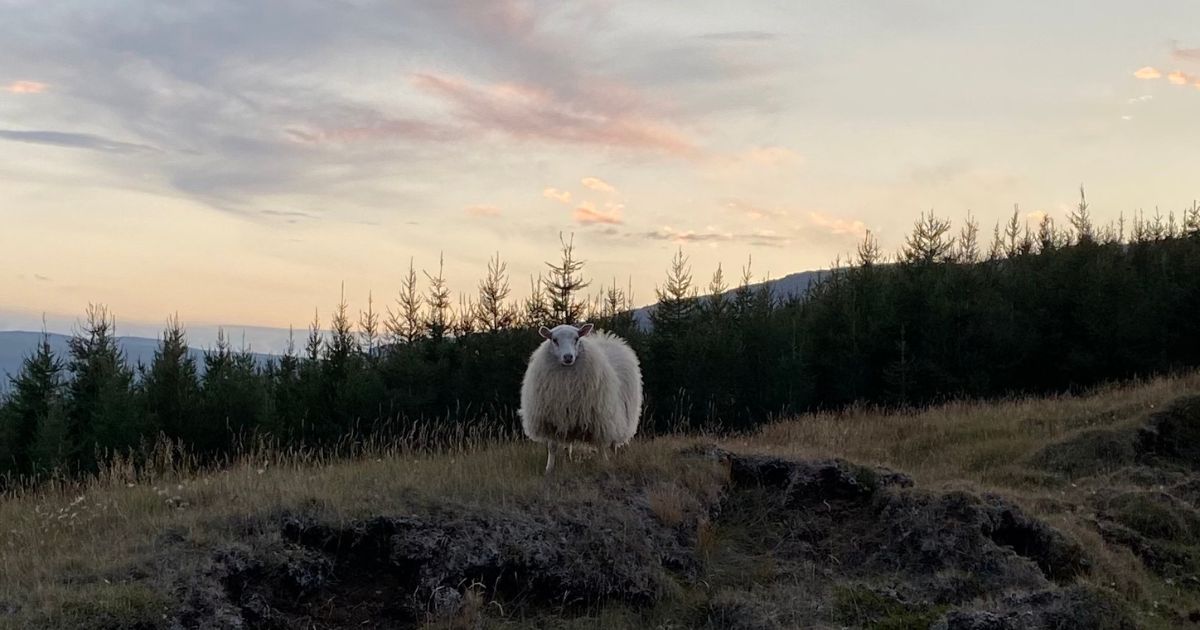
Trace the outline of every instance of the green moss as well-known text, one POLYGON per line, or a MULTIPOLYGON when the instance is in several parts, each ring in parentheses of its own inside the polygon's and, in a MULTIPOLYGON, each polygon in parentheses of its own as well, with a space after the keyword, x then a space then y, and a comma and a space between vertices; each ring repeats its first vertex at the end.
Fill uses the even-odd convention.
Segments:
POLYGON ((149 630, 166 627, 170 605, 165 597, 143 585, 129 584, 98 584, 75 590, 60 605, 57 611, 49 614, 40 625, 41 627, 70 629, 71 628, 139 630, 149 630))
POLYGON ((1155 492, 1131 492, 1112 498, 1107 502, 1106 510, 1114 520, 1145 536, 1156 539, 1186 544, 1200 541, 1200 515, 1193 509, 1165 493, 1155 492))
POLYGON ((1079 478, 1117 469, 1135 462, 1136 457, 1133 432, 1129 430, 1100 429, 1084 431, 1070 438, 1047 446, 1033 456, 1031 463, 1037 468, 1062 474, 1070 478, 1079 478))
POLYGON ((865 586, 835 586, 833 597, 833 609, 836 620, 844 624, 876 630, 926 630, 945 612, 946 608, 922 603, 908 603, 877 592, 865 586))

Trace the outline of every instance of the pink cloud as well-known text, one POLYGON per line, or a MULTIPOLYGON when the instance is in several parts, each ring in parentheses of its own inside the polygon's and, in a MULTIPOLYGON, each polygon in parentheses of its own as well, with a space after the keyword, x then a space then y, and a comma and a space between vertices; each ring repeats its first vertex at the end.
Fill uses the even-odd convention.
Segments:
POLYGON ((697 152, 693 140, 665 122, 631 109, 585 98, 563 98, 547 89, 527 85, 509 84, 477 85, 460 78, 428 73, 419 73, 413 76, 413 82, 419 88, 450 103, 454 108, 456 117, 469 125, 485 131, 499 132, 518 139, 619 148, 685 156, 697 152))
POLYGON ((607 182, 599 178, 593 177, 584 177, 581 181, 582 185, 588 188, 599 192, 608 193, 616 193, 616 188, 607 182))
POLYGON ((1146 80, 1151 80, 1161 78, 1163 73, 1157 69, 1150 66, 1146 66, 1134 72, 1133 76, 1139 79, 1146 80))
POLYGON ((500 208, 492 205, 474 205, 466 208, 466 211, 469 215, 477 217, 495 217, 501 214, 500 208))
POLYGON ((552 187, 544 188, 542 195, 545 197, 565 204, 570 203, 571 199, 571 193, 568 191, 561 191, 552 187))
POLYGON ((49 86, 41 82, 25 80, 19 80, 11 83, 4 87, 6 91, 17 94, 39 94, 45 92, 49 86))
POLYGON ((623 204, 608 204, 605 210, 598 210, 593 202, 585 201, 576 208, 573 214, 574 221, 583 224, 610 224, 615 225, 623 223, 623 204))
POLYGON ((1187 49, 1183 48, 1179 48, 1177 44, 1172 43, 1172 50, 1171 54, 1174 59, 1182 61, 1200 61, 1200 48, 1193 48, 1187 49))
POLYGON ((1192 79, 1187 74, 1180 71, 1176 71, 1169 74, 1167 78, 1170 83, 1177 85, 1186 85, 1190 83, 1192 79))

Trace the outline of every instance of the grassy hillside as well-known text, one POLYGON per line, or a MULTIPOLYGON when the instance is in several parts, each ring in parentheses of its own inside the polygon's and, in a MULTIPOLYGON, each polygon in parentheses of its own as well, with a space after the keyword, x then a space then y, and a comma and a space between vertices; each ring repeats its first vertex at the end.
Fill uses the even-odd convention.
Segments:
POLYGON ((331 460, 306 452, 249 454, 224 470, 196 471, 164 449, 154 472, 136 474, 118 463, 87 484, 57 484, 0 501, 0 627, 127 628, 219 627, 290 628, 427 627, 717 628, 848 627, 908 628, 1105 627, 1175 628, 1200 620, 1200 478, 1188 430, 1200 436, 1200 407, 1185 398, 1200 392, 1200 374, 1103 389, 1080 397, 1031 398, 997 403, 953 403, 910 414, 861 411, 790 418, 735 440, 678 436, 638 441, 611 463, 591 459, 565 464, 550 481, 540 476, 544 453, 537 445, 466 438, 454 453, 411 453, 399 445, 377 445, 350 459, 331 460))

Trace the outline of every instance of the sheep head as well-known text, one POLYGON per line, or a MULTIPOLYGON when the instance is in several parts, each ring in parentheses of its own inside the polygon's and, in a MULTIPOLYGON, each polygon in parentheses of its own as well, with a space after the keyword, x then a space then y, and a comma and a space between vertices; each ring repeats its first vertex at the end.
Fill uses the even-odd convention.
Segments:
POLYGON ((574 365, 582 350, 579 340, 592 332, 595 327, 590 322, 578 327, 567 324, 558 325, 552 329, 541 327, 538 332, 542 337, 550 342, 548 347, 561 365, 568 367, 574 365))

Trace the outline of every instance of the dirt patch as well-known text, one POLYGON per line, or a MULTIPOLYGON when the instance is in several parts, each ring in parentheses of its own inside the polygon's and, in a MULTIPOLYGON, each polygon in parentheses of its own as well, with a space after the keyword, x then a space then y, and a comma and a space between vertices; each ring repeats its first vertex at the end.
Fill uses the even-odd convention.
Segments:
POLYGON ((1083 587, 1003 596, 998 605, 986 610, 954 610, 932 626, 933 630, 1131 630, 1136 627, 1130 619, 1128 611, 1116 598, 1106 593, 1083 587))
MULTIPOLYGON (((758 458, 734 458, 732 469, 733 488, 751 491, 743 496, 754 502, 754 490, 777 489, 775 506, 767 505, 768 519, 777 524, 771 542, 774 557, 819 567, 826 572, 869 582, 883 576, 901 583, 894 589, 901 599, 939 604, 962 604, 985 594, 1013 590, 1043 590, 1055 582, 1067 582, 1087 569, 1088 562, 1081 547, 998 496, 979 496, 965 492, 930 493, 911 489, 911 479, 889 470, 858 466, 839 460, 820 462, 790 462, 758 458)), ((744 506, 736 512, 755 514, 752 506, 744 506)))
MULTIPOLYGON (((1080 546, 1001 497, 960 491, 935 492, 918 489, 903 473, 836 460, 800 461, 735 454, 711 448, 690 451, 680 462, 687 466, 713 466, 728 473, 723 493, 689 490, 668 480, 625 480, 615 475, 562 482, 593 485, 588 500, 564 499, 561 492, 511 505, 482 506, 414 500, 410 511, 347 522, 332 522, 313 513, 279 514, 268 527, 246 527, 238 542, 212 552, 185 573, 164 579, 177 606, 164 628, 388 628, 588 625, 605 611, 620 610, 627 627, 656 626, 769 630, 788 627, 983 628, 989 619, 1023 624, 997 627, 1061 628, 1053 623, 1095 604, 1072 586, 1090 564, 1080 546)), ((197 553, 177 537, 165 542, 171 553, 197 553)), ((171 559, 165 556, 155 579, 170 575, 171 559)), ((1110 619, 1127 619, 1119 610, 1110 619)))

